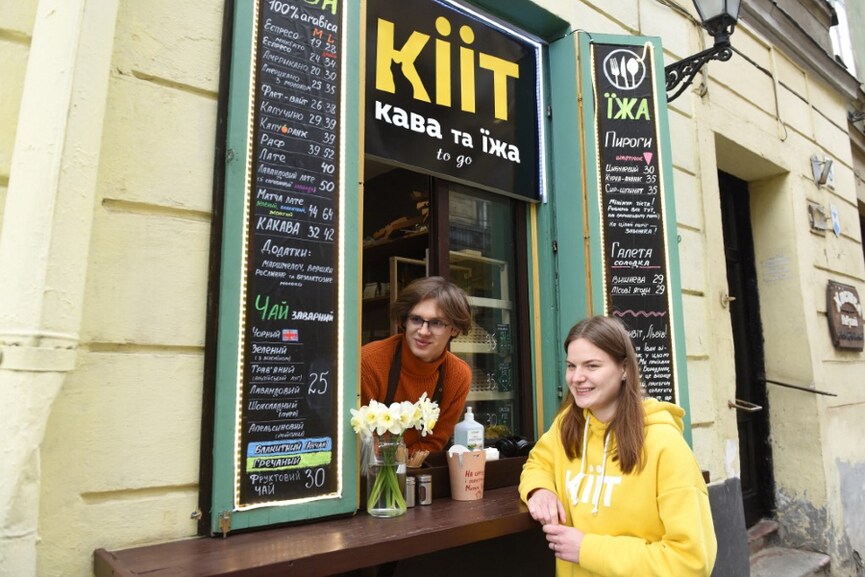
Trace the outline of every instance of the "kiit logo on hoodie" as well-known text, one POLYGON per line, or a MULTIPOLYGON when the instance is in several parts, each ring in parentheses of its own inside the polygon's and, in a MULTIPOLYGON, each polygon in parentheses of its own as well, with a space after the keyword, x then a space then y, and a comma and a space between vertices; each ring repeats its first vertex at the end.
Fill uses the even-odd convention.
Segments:
POLYGON ((576 506, 579 502, 586 503, 592 502, 597 507, 603 491, 603 506, 610 507, 613 491, 616 486, 620 485, 622 480, 621 476, 615 476, 601 475, 601 466, 588 465, 588 473, 578 472, 575 477, 571 478, 571 470, 566 471, 565 485, 571 500, 571 505, 576 506), (583 486, 581 495, 579 488, 583 486))

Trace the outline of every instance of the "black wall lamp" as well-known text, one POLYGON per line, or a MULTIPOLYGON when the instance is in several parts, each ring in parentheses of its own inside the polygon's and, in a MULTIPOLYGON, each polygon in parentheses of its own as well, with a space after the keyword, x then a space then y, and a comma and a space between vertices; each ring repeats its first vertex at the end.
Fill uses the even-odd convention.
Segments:
POLYGON ((732 56, 732 50, 730 42, 730 37, 734 31, 738 19, 740 4, 740 0, 693 0, 702 22, 702 26, 714 37, 714 46, 677 62, 671 64, 665 67, 666 89, 668 96, 668 102, 672 101, 680 95, 690 85, 702 66, 710 60, 728 61, 732 56))

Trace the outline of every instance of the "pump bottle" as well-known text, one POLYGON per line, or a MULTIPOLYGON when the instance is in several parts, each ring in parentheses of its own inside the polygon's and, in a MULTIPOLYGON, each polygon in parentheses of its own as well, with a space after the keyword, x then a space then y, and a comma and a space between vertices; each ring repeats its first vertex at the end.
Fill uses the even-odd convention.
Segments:
POLYGON ((470 450, 484 450, 484 428, 482 424, 475 421, 471 406, 466 408, 464 420, 456 424, 454 431, 454 445, 462 445, 466 447, 470 450))

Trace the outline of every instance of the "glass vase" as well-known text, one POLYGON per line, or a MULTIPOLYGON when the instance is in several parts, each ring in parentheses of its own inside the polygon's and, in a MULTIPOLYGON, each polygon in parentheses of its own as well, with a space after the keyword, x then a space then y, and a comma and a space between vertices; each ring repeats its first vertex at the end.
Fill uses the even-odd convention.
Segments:
POLYGON ((381 435, 373 435, 368 453, 366 487, 367 485, 367 511, 369 515, 376 517, 394 517, 402 515, 406 512, 405 487, 406 471, 406 447, 401 434, 385 433, 381 435))

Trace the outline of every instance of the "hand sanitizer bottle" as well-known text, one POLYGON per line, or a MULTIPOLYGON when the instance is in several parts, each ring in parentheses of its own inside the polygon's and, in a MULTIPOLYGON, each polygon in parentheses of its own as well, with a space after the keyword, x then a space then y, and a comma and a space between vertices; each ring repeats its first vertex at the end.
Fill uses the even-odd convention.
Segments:
POLYGON ((456 424, 454 431, 454 445, 462 445, 466 447, 470 450, 484 450, 484 428, 482 424, 475 421, 471 406, 466 408, 464 420, 456 424))

